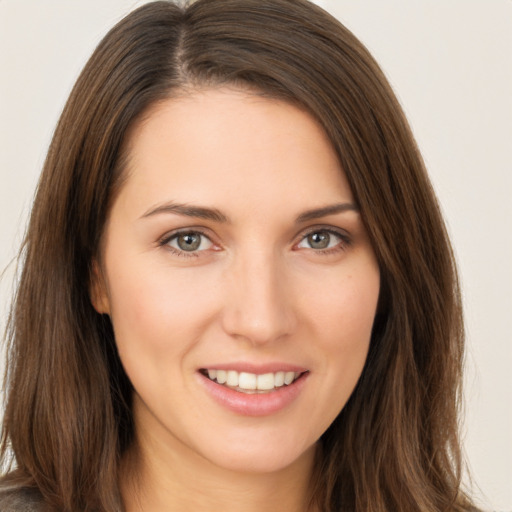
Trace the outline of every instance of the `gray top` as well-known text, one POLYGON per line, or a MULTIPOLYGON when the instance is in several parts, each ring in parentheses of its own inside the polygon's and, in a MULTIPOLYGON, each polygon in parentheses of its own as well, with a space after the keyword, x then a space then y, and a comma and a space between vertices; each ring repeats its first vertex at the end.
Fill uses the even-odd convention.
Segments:
POLYGON ((41 496, 36 490, 26 489, 20 489, 19 487, 7 484, 0 484, 0 512, 44 512, 41 496))
MULTIPOLYGON (((45 508, 41 496, 37 490, 27 489, 20 489, 19 487, 3 483, 0 483, 0 512, 45 512, 45 508)), ((477 512, 482 512, 476 508, 473 508, 472 511, 477 512)))

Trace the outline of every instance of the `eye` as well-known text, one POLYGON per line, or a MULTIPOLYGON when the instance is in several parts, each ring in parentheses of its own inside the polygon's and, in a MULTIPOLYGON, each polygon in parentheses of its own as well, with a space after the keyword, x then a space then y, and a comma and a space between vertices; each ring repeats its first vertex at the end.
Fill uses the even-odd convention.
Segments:
POLYGON ((193 253, 203 251, 212 248, 213 244, 211 240, 207 236, 200 232, 196 231, 177 232, 163 240, 160 244, 168 247, 178 253, 193 253))
POLYGON ((297 245, 297 248, 302 248, 311 249, 319 251, 324 251, 332 249, 343 249, 349 242, 346 236, 332 230, 324 229, 317 229, 308 233, 307 233, 297 245))

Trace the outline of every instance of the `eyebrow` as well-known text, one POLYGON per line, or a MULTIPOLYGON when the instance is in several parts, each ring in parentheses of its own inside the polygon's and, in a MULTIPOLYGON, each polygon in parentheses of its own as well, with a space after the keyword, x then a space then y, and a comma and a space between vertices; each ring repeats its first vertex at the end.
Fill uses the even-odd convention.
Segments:
POLYGON ((141 218, 145 218, 164 213, 171 213, 189 217, 198 218, 223 223, 228 223, 229 221, 228 217, 218 210, 214 208, 210 208, 185 204, 173 203, 171 202, 153 207, 143 214, 141 218))
MULTIPOLYGON (((171 202, 153 207, 143 214, 141 218, 145 218, 164 213, 168 213, 214 221, 221 223, 230 223, 229 218, 218 209, 186 204, 174 203, 171 202)), ((295 223, 298 224, 330 215, 334 215, 348 211, 359 211, 358 207, 352 203, 339 203, 305 211, 296 218, 295 223)))
POLYGON ((317 219, 325 216, 343 213, 347 211, 353 211, 358 212, 359 210, 357 206, 353 203, 336 203, 338 204, 329 205, 322 207, 306 211, 299 215, 296 220, 296 224, 298 224, 317 219))

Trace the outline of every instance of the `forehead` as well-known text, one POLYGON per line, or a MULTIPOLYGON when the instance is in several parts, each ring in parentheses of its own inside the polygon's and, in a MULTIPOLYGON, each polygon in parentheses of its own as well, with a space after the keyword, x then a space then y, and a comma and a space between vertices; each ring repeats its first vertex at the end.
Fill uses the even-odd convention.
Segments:
POLYGON ((127 146, 127 177, 124 186, 137 208, 147 207, 147 203, 166 200, 230 204, 248 207, 251 202, 270 202, 287 201, 293 203, 320 196, 320 203, 351 198, 351 192, 334 150, 325 132, 311 115, 289 103, 233 88, 218 88, 198 91, 156 103, 131 131, 127 146))

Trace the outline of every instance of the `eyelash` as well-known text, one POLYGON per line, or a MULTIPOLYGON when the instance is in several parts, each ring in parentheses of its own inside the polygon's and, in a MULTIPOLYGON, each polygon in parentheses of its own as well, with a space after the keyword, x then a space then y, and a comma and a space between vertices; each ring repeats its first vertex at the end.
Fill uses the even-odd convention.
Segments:
MULTIPOLYGON (((298 242, 294 244, 295 248, 309 236, 316 233, 326 233, 340 239, 339 243, 332 247, 323 249, 315 249, 310 247, 316 254, 325 255, 330 255, 337 252, 344 251, 350 246, 352 242, 349 236, 344 232, 328 227, 314 227, 303 234, 298 242)), ((171 241, 182 235, 199 235, 206 238, 214 245, 209 236, 199 229, 187 229, 171 233, 166 235, 158 241, 158 246, 165 248, 175 255, 186 258, 199 257, 204 250, 188 251, 179 250, 169 245, 171 241)))
POLYGON ((175 255, 186 258, 195 257, 199 257, 202 251, 185 251, 177 249, 169 245, 172 240, 176 239, 181 235, 199 235, 209 240, 213 244, 210 237, 205 233, 199 229, 186 229, 177 231, 170 234, 166 234, 163 238, 158 241, 158 246, 163 247, 168 250, 175 255))
POLYGON ((324 255, 330 255, 338 252, 345 251, 352 244, 352 240, 345 232, 329 227, 315 226, 302 235, 299 242, 295 246, 301 243, 309 236, 316 233, 326 233, 333 236, 337 237, 340 241, 334 246, 329 248, 321 249, 317 249, 309 248, 317 254, 324 255))

